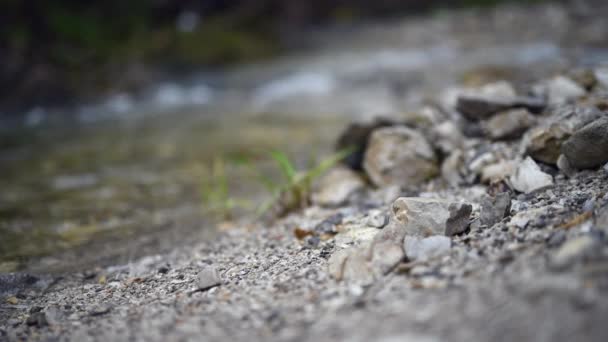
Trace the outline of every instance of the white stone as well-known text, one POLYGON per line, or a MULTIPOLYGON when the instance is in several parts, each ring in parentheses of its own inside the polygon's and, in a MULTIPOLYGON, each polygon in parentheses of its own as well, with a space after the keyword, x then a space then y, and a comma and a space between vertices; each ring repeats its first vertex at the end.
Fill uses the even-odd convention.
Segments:
POLYGON ((510 182, 514 189, 521 192, 528 193, 554 185, 552 176, 542 171, 532 158, 526 157, 518 166, 514 174, 510 178, 510 182))

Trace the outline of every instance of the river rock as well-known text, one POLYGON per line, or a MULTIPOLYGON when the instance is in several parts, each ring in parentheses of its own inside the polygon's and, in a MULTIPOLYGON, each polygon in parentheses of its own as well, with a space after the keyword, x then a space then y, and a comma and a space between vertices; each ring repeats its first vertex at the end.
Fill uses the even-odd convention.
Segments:
POLYGON ((505 217, 509 214, 511 205, 511 195, 507 192, 503 192, 498 194, 495 196, 490 196, 486 194, 482 196, 480 205, 481 209, 480 214, 480 222, 482 226, 490 227, 499 222, 505 217))
POLYGON ((499 112, 514 108, 527 108, 534 112, 540 112, 544 106, 544 102, 540 99, 517 96, 515 89, 507 82, 501 81, 499 82, 491 83, 475 90, 466 91, 458 97, 456 105, 456 110, 469 120, 479 120, 489 118, 499 112))
POLYGON ((437 158, 431 146, 421 133, 415 130, 402 126, 377 129, 372 134, 365 155, 363 166, 372 182, 378 186, 400 185, 415 186, 433 177, 438 173, 437 158))
POLYGON ((551 124, 537 127, 531 130, 528 135, 524 137, 525 153, 531 156, 536 160, 549 164, 555 164, 561 152, 561 145, 571 134, 569 129, 558 122, 551 124))
POLYGON ((355 150, 343 160, 343 163, 353 170, 363 170, 363 162, 365 151, 368 145, 369 139, 373 131, 380 128, 394 126, 396 123, 391 120, 379 118, 374 121, 367 123, 352 123, 341 133, 336 143, 336 150, 341 151, 348 148, 354 148, 355 150))
POLYGON ((451 240, 449 237, 437 235, 424 238, 417 236, 409 236, 409 235, 404 238, 404 250, 407 257, 410 261, 423 261, 437 257, 449 251, 451 247, 451 240))
POLYGON ((338 206, 345 203, 352 194, 365 187, 365 183, 357 173, 345 167, 336 167, 327 172, 319 181, 316 187, 316 191, 312 194, 311 199, 313 203, 322 206, 338 206))
POLYGON ((535 118, 527 109, 513 109, 497 114, 486 122, 484 126, 484 130, 489 137, 494 140, 511 139, 518 138, 529 128, 536 122, 535 118))
POLYGON ((603 112, 592 106, 588 107, 578 106, 563 106, 555 110, 554 115, 540 125, 528 131, 522 139, 522 152, 541 162, 549 164, 556 164, 558 158, 561 153, 561 146, 574 132, 591 122, 603 116, 603 112))
POLYGON ((577 131, 567 140, 562 144, 562 151, 572 167, 579 169, 583 169, 599 167, 608 162, 608 115, 588 124, 577 131))
POLYGON ((451 236, 462 232, 467 229, 472 208, 470 204, 455 202, 439 199, 431 198, 401 197, 396 200, 393 205, 393 210, 395 217, 404 224, 406 234, 423 236, 440 235, 451 236))
POLYGON ((520 192, 527 193, 533 192, 533 191, 548 187, 553 185, 553 180, 552 176, 542 171, 532 158, 528 157, 520 163, 515 172, 509 179, 511 184, 514 189, 520 192))
POLYGON ((221 285, 222 281, 220 277, 219 273, 215 267, 211 266, 206 266, 198 273, 197 290, 204 291, 216 286, 221 285))

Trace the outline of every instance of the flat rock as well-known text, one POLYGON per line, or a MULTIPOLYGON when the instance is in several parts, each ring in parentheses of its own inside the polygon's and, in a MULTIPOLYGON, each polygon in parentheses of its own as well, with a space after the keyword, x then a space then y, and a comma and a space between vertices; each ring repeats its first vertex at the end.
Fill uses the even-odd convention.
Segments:
POLYGON ((407 257, 410 261, 422 261, 438 257, 448 252, 451 247, 451 240, 449 237, 437 235, 424 238, 416 236, 409 236, 409 235, 404 238, 404 250, 407 257))
POLYGON ((450 236, 462 232, 467 229, 472 208, 470 204, 439 199, 431 198, 401 197, 396 200, 393 205, 393 210, 395 214, 404 225, 406 234, 423 236, 440 235, 450 236))
POLYGON ((528 129, 535 124, 536 119, 527 109, 514 109, 499 113, 488 120, 483 126, 486 133, 491 139, 496 140, 511 139, 518 138, 528 129))
POLYGON ((512 86, 508 82, 502 81, 485 85, 475 90, 470 90, 466 91, 458 97, 456 105, 456 110, 469 120, 479 120, 489 118, 499 112, 515 108, 526 108, 532 111, 537 112, 543 109, 546 104, 541 99, 518 96, 512 86))
POLYGON ((312 202, 318 205, 331 207, 338 206, 345 203, 352 194, 365 187, 365 183, 357 173, 345 167, 336 167, 327 172, 320 180, 316 188, 317 190, 312 194, 311 198, 312 202))
POLYGON ((487 227, 491 227, 495 224, 499 222, 505 217, 509 214, 511 205, 511 195, 507 192, 502 192, 495 196, 491 196, 487 195, 482 196, 480 206, 481 206, 480 219, 481 224, 487 227))
POLYGON ((422 134, 415 130, 402 126, 397 126, 388 128, 381 128, 372 133, 364 160, 364 168, 372 182, 378 186, 400 185, 413 186, 420 184, 438 174, 437 157, 431 146, 422 134))
POLYGON ((561 148, 562 152, 568 160, 570 165, 575 168, 580 169, 594 168, 604 165, 608 160, 608 115, 601 118, 590 123, 578 130, 567 140, 563 144, 561 148))
POLYGON ((204 266, 198 275, 197 286, 197 290, 203 291, 207 290, 213 287, 221 285, 222 281, 220 277, 219 273, 215 267, 211 266, 204 266))
POLYGON ((542 171, 532 158, 528 157, 520 163, 515 172, 509 179, 511 184, 514 189, 520 192, 527 193, 533 192, 533 191, 548 187, 553 185, 553 180, 552 176, 542 171))

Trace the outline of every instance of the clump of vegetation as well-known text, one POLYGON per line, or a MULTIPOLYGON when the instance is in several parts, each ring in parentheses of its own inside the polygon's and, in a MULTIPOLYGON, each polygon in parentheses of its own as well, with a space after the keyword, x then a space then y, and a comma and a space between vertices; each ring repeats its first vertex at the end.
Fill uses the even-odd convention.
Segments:
POLYGON ((269 153, 269 157, 276 165, 281 176, 281 180, 276 180, 261 171, 249 158, 243 157, 238 160, 238 164, 245 165, 254 177, 257 183, 263 186, 270 194, 270 198, 257 207, 249 200, 235 198, 231 196, 225 162, 219 158, 214 161, 209 172, 201 184, 201 192, 204 209, 208 212, 224 219, 231 219, 236 209, 254 210, 260 217, 268 219, 282 216, 292 211, 304 208, 310 204, 310 195, 313 183, 317 179, 328 170, 352 153, 353 150, 349 148, 338 152, 318 162, 314 162, 304 170, 298 171, 293 161, 284 152, 274 151, 269 153))
POLYGON ((266 217, 280 217, 294 210, 302 209, 310 205, 310 195, 313 183, 317 179, 328 170, 350 155, 353 151, 350 147, 336 153, 318 162, 314 162, 310 167, 302 171, 297 171, 294 164, 285 153, 278 151, 271 152, 271 156, 278 166, 283 176, 283 182, 275 183, 273 188, 271 188, 272 198, 259 208, 259 213, 266 217))

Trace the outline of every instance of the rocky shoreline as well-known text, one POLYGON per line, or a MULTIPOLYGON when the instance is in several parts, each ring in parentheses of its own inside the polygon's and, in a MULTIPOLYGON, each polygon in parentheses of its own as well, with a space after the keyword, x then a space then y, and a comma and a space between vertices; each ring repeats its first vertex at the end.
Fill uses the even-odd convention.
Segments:
POLYGON ((319 341, 342 340, 491 341, 533 340, 538 341, 571 340, 604 341, 608 332, 602 321, 608 311, 608 112, 606 69, 598 68, 541 79, 520 89, 504 81, 446 91, 434 103, 403 119, 354 125, 345 131, 338 145, 356 144, 360 153, 327 174, 311 197, 314 205, 268 224, 240 222, 211 240, 126 264, 56 277, 16 274, 0 275, 0 340, 242 340, 319 341))
MULTIPOLYGON (((86 230, 79 216, 97 214, 99 222, 120 227, 135 222, 140 235, 123 233, 106 244, 82 244, 78 252, 27 259, 21 273, 0 273, 0 341, 190 341, 258 341, 503 341, 608 340, 608 328, 603 324, 608 311, 608 73, 605 44, 608 28, 596 5, 557 3, 526 7, 508 4, 493 10, 421 18, 395 26, 381 25, 352 36, 352 40, 330 39, 333 52, 259 67, 227 77, 250 82, 250 92, 229 90, 221 101, 234 116, 224 130, 229 144, 222 145, 198 113, 158 121, 157 134, 141 132, 135 121, 123 135, 96 135, 99 145, 85 145, 81 168, 52 171, 53 159, 74 156, 69 144, 31 154, 9 149, 3 160, 23 159, 24 166, 6 174, 4 202, 24 211, 5 223, 10 232, 40 226, 53 229, 71 221, 74 231, 86 230), (269 140, 287 140, 301 152, 334 139, 337 151, 352 147, 355 152, 316 181, 309 198, 312 205, 266 223, 245 218, 216 226, 201 220, 191 168, 179 167, 178 151, 200 158, 203 151, 192 146, 205 145, 205 153, 222 152, 222 146, 237 146, 234 133, 269 140), (48 199, 39 193, 45 183, 80 195, 58 206, 48 205, 65 193, 58 190, 48 199), (359 119, 341 133, 333 130, 344 122, 314 121, 309 117, 332 118, 329 112, 343 120, 359 119), (120 151, 125 145, 104 145, 105 140, 126 141, 125 155, 110 158, 96 151, 120 151), (245 117, 259 124, 253 133, 235 124, 245 117), (102 183, 99 168, 121 181, 102 183), (287 121, 280 127, 263 126, 274 118, 287 121), (34 221, 36 210, 54 215, 34 221), (83 201, 82 212, 64 213, 83 201), (148 149, 158 152, 133 160, 148 149), (61 275, 51 271, 58 266, 65 266, 61 275), (290 122, 287 116, 310 119, 290 122), (139 140, 123 139, 139 132, 139 140), (117 205, 97 208, 102 201, 117 205), (346 49, 370 45, 368 50, 346 49), (197 124, 206 130, 188 130, 197 124), (172 169, 161 173, 159 165, 172 169)), ((255 145, 256 139, 240 137, 242 145, 255 145)), ((36 252, 45 244, 31 244, 36 252)))

